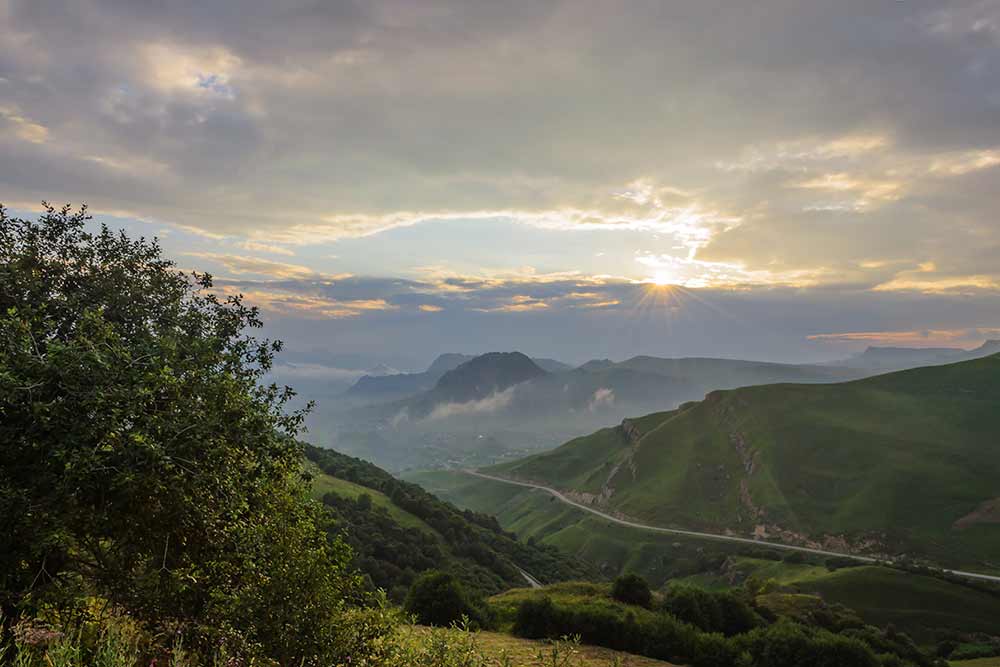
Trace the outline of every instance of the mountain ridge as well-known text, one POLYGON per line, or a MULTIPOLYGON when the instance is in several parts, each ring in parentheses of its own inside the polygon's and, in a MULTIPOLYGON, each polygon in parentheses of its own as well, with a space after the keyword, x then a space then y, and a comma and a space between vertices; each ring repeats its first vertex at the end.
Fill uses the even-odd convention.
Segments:
POLYGON ((1000 457, 991 436, 1000 430, 1000 354, 950 365, 907 370, 838 384, 775 384, 709 392, 705 399, 668 412, 652 414, 569 442, 554 450, 488 469, 518 479, 544 483, 604 509, 660 525, 707 529, 868 554, 907 553, 949 560, 948 550, 933 546, 945 539, 956 545, 956 564, 986 563, 1000 569, 1000 562, 988 556, 1000 545, 1000 524, 990 524, 993 514, 980 508, 1000 495, 992 482, 1000 472, 1000 457))

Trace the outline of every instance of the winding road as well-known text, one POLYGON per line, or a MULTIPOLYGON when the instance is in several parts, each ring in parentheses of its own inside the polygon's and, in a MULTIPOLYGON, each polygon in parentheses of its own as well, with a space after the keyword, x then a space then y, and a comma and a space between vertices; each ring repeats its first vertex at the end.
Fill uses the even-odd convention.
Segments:
MULTIPOLYGON (((874 563, 883 562, 876 558, 772 542, 750 538, 662 527, 621 519, 570 499, 557 490, 547 486, 495 476, 469 469, 463 469, 463 473, 489 480, 547 492, 561 502, 614 523, 632 528, 653 532, 730 542, 751 544, 757 546, 766 546, 772 548, 833 557, 847 558, 861 562, 874 563)), ((1000 576, 958 570, 942 569, 942 572, 962 577, 1000 583, 1000 576)))

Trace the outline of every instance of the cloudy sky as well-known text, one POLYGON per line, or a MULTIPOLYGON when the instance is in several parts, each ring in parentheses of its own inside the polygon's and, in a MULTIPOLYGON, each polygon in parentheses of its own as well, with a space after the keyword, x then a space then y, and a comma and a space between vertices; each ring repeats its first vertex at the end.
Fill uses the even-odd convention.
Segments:
POLYGON ((43 200, 89 204, 100 220, 159 238, 181 267, 212 270, 225 290, 242 292, 263 308, 270 332, 288 341, 290 359, 334 370, 382 361, 405 368, 425 365, 437 352, 512 349, 574 361, 645 354, 829 360, 870 344, 973 346, 1000 332, 1000 0, 524 1, 457 0, 269 1, 0 0, 0 202, 26 216, 43 200))

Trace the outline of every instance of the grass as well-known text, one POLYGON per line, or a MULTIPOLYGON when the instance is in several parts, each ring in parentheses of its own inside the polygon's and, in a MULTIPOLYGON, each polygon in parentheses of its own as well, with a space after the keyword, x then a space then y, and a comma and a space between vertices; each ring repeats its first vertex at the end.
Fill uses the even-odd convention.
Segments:
MULTIPOLYGON (((601 667, 669 667, 670 663, 599 647, 576 644, 571 641, 555 642, 523 639, 496 632, 477 632, 472 635, 476 652, 484 661, 484 667, 601 667)), ((415 626, 409 630, 413 641, 428 643, 431 638, 443 636, 453 642, 463 641, 459 631, 415 626)))
POLYGON ((373 506, 384 508, 395 521, 405 528, 415 528, 438 536, 434 529, 418 517, 395 505, 390 498, 376 490, 314 470, 311 491, 314 498, 320 499, 328 493, 334 493, 343 497, 356 500, 359 496, 366 494, 371 498, 373 506))
POLYGON ((1000 667, 1000 657, 989 657, 969 660, 953 661, 949 661, 949 665, 953 667, 1000 667))
POLYGON ((919 641, 933 640, 932 628, 950 628, 966 632, 979 632, 996 635, 1000 633, 1000 598, 932 577, 910 574, 882 567, 858 567, 844 569, 813 579, 799 582, 793 587, 803 592, 818 594, 828 600, 835 601, 856 610, 867 622, 881 626, 891 623, 906 631, 919 641))
POLYGON ((1000 572, 1000 524, 980 523, 959 530, 953 524, 999 494, 995 482, 1000 473, 995 434, 1000 433, 1000 355, 946 366, 916 369, 841 384, 765 385, 712 393, 706 400, 675 412, 652 414, 637 420, 643 435, 636 449, 617 429, 604 429, 551 451, 492 468, 499 473, 541 482, 560 489, 596 493, 607 483, 614 491, 606 505, 611 509, 654 525, 750 534, 757 524, 775 525, 818 541, 845 539, 857 545, 874 536, 880 544, 874 551, 923 558, 941 565, 984 572, 1000 572), (744 482, 761 515, 756 517, 740 495, 744 482), (753 458, 753 474, 746 472, 747 460, 753 458), (627 457, 630 465, 616 466, 627 457))
POLYGON ((605 575, 612 577, 627 571, 637 572, 658 587, 680 570, 680 580, 714 590, 729 588, 751 576, 774 581, 788 591, 821 596, 828 602, 840 603, 855 610, 868 622, 883 626, 890 622, 922 642, 934 639, 927 628, 940 626, 1000 635, 1000 599, 959 585, 927 576, 910 574, 881 567, 854 567, 831 572, 816 563, 790 563, 745 555, 745 547, 718 542, 651 533, 614 524, 551 500, 548 494, 472 477, 459 472, 438 472, 420 475, 418 480, 433 492, 461 507, 494 513, 505 528, 576 555, 600 567, 605 575), (725 572, 717 564, 727 558, 725 572))

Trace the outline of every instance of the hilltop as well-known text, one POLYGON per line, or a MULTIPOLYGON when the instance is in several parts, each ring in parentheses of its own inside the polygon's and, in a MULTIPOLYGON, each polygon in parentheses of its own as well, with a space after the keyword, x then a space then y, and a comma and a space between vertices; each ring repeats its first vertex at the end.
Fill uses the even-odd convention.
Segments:
POLYGON ((595 506, 654 524, 769 538, 793 543, 868 554, 905 554, 938 562, 999 570, 1000 514, 996 482, 1000 467, 995 434, 1000 431, 1000 355, 951 365, 922 368, 839 384, 776 384, 712 392, 704 400, 634 420, 571 441, 552 451, 495 467, 497 474, 545 483, 595 506))
MULTIPOLYGON (((425 371, 412 373, 377 373, 369 372, 357 380, 347 391, 345 395, 350 398, 369 401, 389 401, 403 399, 433 389, 436 383, 447 373, 470 361, 477 359, 476 355, 453 353, 444 353, 435 358, 425 371)), ((571 369, 569 365, 553 359, 536 358, 531 360, 540 368, 547 372, 561 372, 571 369)))

